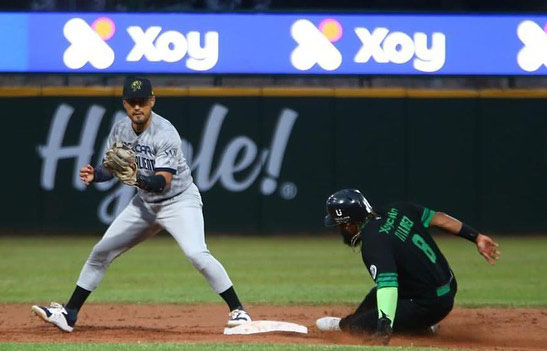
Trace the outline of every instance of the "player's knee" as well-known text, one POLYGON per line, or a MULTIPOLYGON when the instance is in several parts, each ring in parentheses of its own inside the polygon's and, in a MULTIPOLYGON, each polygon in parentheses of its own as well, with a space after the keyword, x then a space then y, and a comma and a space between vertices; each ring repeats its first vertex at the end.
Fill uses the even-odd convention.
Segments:
POLYGON ((88 259, 88 263, 98 266, 107 266, 117 255, 110 250, 108 250, 104 248, 99 245, 96 245, 93 249, 88 259))
POLYGON ((197 270, 202 271, 208 266, 213 258, 208 251, 199 251, 199 252, 195 252, 187 253, 188 258, 197 270))

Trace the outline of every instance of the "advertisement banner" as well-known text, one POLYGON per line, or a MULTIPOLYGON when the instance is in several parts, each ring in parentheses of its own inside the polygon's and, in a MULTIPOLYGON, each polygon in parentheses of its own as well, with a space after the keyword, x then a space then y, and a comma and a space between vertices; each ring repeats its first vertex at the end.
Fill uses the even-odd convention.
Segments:
MULTIPOLYGON (((374 206, 380 207, 393 201, 410 200, 437 210, 445 211, 483 230, 492 231, 544 231, 547 227, 547 189, 544 185, 547 163, 546 150, 547 120, 542 112, 547 108, 546 99, 426 98, 369 98, 305 97, 256 96, 217 96, 159 97, 154 111, 171 121, 181 135, 183 152, 191 168, 194 181, 202 193, 207 230, 235 233, 273 233, 322 231, 326 197, 342 188, 359 188, 374 206)), ((135 190, 114 180, 85 187, 79 178, 79 168, 87 164, 95 165, 102 161, 108 134, 113 124, 126 117, 118 97, 97 96, 89 97, 52 96, 34 97, 5 97, 0 97, 0 109, 9 117, 4 120, 5 167, 0 176, 5 202, 0 218, 0 229, 4 231, 12 229, 79 231, 104 230, 135 195, 135 190)))
POLYGON ((519 15, 455 15, 327 14, 200 14, 169 13, 0 13, 0 43, 8 54, 0 58, 0 72, 116 73, 254 74, 337 75, 543 75, 547 74, 547 16, 519 15))

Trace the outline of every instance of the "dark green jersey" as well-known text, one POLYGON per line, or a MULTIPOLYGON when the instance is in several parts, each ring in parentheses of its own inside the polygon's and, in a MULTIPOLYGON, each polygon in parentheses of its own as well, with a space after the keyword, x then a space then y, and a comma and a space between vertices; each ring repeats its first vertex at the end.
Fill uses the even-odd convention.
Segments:
POLYGON ((362 250, 362 258, 378 288, 387 287, 398 287, 398 295, 403 298, 413 298, 441 296, 444 292, 443 287, 451 278, 451 271, 447 261, 432 238, 428 231, 429 224, 435 212, 415 204, 402 202, 392 204, 383 211, 380 218, 370 221, 361 230, 362 250))

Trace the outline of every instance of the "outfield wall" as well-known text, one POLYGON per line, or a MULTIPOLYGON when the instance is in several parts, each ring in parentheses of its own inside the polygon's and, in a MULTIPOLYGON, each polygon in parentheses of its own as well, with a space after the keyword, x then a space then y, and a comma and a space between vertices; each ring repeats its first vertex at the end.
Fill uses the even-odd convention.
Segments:
MULTIPOLYGON (((203 192, 207 230, 237 232, 289 232, 322 230, 325 198, 331 193, 345 187, 359 187, 374 205, 400 199, 416 201, 434 209, 443 210, 486 231, 537 232, 547 230, 547 112, 547 90, 516 91, 480 90, 443 91, 392 89, 379 90, 347 89, 231 89, 221 88, 187 89, 158 88, 156 112, 171 120, 183 138, 183 149, 192 168, 195 181, 203 192)), ((87 190, 78 180, 78 168, 87 163, 96 164, 101 157, 108 132, 115 120, 125 118, 120 101, 120 89, 83 88, 0 88, 0 110, 4 113, 3 125, 6 160, 1 177, 6 201, 0 216, 1 229, 102 230, 133 196, 133 189, 114 182, 93 185, 87 190)))

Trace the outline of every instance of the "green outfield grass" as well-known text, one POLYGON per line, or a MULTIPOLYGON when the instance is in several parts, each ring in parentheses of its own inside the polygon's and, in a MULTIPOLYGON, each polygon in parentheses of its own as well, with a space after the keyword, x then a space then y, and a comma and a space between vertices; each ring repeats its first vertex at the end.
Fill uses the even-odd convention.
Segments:
MULTIPOLYGON (((274 304, 357 304, 374 284, 361 262, 360 254, 344 246, 338 238, 325 236, 315 237, 241 237, 213 236, 208 239, 209 249, 224 264, 243 300, 247 303, 274 304)), ((443 236, 437 240, 455 272, 459 285, 457 304, 461 306, 547 306, 547 282, 543 276, 547 262, 547 238, 513 238, 497 237, 503 257, 493 268, 477 254, 473 245, 466 240, 443 236)), ((172 238, 166 235, 160 235, 141 244, 114 261, 101 285, 90 297, 90 302, 176 303, 222 303, 202 277, 189 263, 172 238)), ((66 301, 73 289, 81 267, 98 237, 0 237, 0 303, 66 301)))
MULTIPOLYGON (((334 236, 249 237, 211 236, 208 240, 210 250, 223 263, 230 275, 242 300, 249 304, 290 304, 301 305, 358 304, 373 284, 361 261, 360 254, 342 245, 340 240, 334 236)), ((441 236, 437 241, 456 274, 459 286, 456 302, 459 306, 547 307, 547 282, 545 278, 547 237, 494 237, 500 244, 502 259, 494 266, 489 266, 476 252, 474 245, 460 238, 441 236)), ((172 238, 163 234, 141 244, 115 261, 101 285, 90 297, 89 303, 118 302, 141 303, 222 303, 198 272, 191 266, 172 238)), ((26 237, 0 236, 0 303, 47 303, 51 301, 65 302, 73 289, 81 267, 99 237, 26 237)), ((280 350, 386 350, 386 348, 365 347, 304 345, 164 344, 120 345, 104 344, 15 344, 0 343, 0 349, 9 351, 34 350, 74 351, 79 350, 199 350, 257 350, 261 351, 280 350)), ((395 350, 416 351, 441 349, 389 348, 395 350)))

